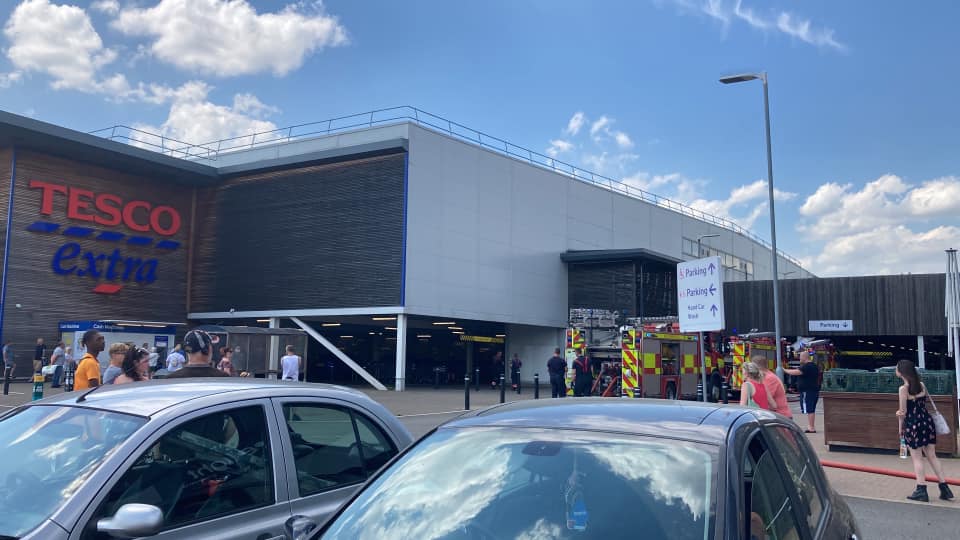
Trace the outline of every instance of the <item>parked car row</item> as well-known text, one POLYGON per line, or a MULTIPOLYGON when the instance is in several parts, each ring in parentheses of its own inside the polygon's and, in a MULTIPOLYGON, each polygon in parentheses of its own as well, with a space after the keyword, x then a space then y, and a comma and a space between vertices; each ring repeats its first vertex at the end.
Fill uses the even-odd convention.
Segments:
POLYGON ((126 538, 241 540, 404 538, 431 539, 579 538, 851 539, 860 534, 845 502, 832 491, 807 440, 791 422, 766 411, 657 400, 547 400, 520 402, 468 413, 437 428, 414 445, 408 431, 388 410, 362 393, 342 387, 257 380, 206 379, 155 382, 60 395, 16 408, 0 418, 0 539, 87 540, 126 538))

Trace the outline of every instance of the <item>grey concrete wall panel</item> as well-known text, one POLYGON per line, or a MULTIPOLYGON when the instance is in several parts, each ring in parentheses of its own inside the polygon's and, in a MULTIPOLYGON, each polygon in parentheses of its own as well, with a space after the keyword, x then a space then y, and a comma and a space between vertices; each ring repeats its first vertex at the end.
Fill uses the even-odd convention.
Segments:
MULTIPOLYGON (((945 294, 945 280, 943 274, 907 275, 780 280, 781 322, 782 334, 786 336, 809 335, 808 320, 853 320, 854 335, 878 336, 882 335, 927 336, 944 335, 946 325, 943 310, 945 294)), ((725 313, 728 328, 773 330, 772 286, 770 280, 733 283, 725 283, 725 313)))
MULTIPOLYGON (((541 398, 550 397, 549 375, 546 366, 548 360, 553 354, 554 347, 564 348, 565 334, 563 329, 559 329, 520 325, 507 325, 506 337, 506 359, 512 359, 514 352, 518 354, 523 364, 521 370, 521 379, 526 385, 534 381, 534 374, 538 372, 541 385, 541 398)), ((522 391, 526 394, 532 393, 532 389, 528 388, 522 391)))
POLYGON ((233 178, 218 186, 207 207, 200 210, 192 312, 307 309, 394 306, 401 304, 403 240, 403 213, 405 153, 233 178))
MULTIPOLYGON (((769 251, 752 240, 676 212, 508 157, 418 126, 410 125, 406 305, 411 312, 446 317, 464 317, 525 325, 566 326, 568 304, 567 269, 558 259, 567 250, 647 249, 678 260, 691 258, 683 253, 683 237, 695 240, 698 234, 720 232, 716 247, 758 264, 757 257, 769 259, 769 251)), ((670 309, 666 298, 650 297, 657 310, 670 309)), ((649 283, 667 278, 650 275, 649 283)), ((731 279, 745 278, 731 273, 731 279)))

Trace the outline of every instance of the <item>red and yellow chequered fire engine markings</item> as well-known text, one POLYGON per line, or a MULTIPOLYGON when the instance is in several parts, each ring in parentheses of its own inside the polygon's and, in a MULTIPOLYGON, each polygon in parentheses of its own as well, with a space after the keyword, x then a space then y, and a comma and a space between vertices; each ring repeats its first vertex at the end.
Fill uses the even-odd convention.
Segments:
POLYGON ((683 363, 681 373, 685 374, 692 373, 697 373, 697 367, 695 357, 695 355, 691 354, 684 354, 683 357, 683 363))
POLYGON ((622 352, 622 384, 623 394, 631 397, 635 397, 635 390, 638 386, 639 366, 637 359, 637 352, 634 350, 624 348, 622 352))
POLYGON ((745 360, 746 352, 746 345, 743 343, 737 343, 733 345, 733 371, 731 377, 732 381, 731 388, 739 389, 742 386, 743 378, 741 367, 745 360))
POLYGON ((643 365, 642 370, 642 374, 661 374, 662 371, 660 367, 660 363, 657 355, 653 353, 643 353, 642 358, 643 365))

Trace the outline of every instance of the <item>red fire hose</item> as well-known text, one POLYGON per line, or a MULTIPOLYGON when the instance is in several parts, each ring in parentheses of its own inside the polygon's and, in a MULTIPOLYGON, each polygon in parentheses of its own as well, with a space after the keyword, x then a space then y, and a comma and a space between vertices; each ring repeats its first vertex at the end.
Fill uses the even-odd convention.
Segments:
MULTIPOLYGON (((907 472, 891 469, 851 464, 827 460, 820 460, 821 466, 849 470, 911 479, 915 479, 915 474, 907 472)), ((960 479, 950 478, 946 478, 946 483, 956 486, 960 486, 960 479)), ((934 475, 926 475, 926 481, 934 483, 939 481, 934 475)))

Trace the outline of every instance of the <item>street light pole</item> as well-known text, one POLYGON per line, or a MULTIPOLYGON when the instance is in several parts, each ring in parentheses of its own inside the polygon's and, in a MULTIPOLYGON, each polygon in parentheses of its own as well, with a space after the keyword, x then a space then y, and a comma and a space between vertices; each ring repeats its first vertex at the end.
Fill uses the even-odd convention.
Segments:
MULTIPOLYGON (((706 367, 704 334, 701 330, 699 333, 699 344, 702 381, 701 380, 702 396, 703 403, 708 401, 707 396, 707 378, 708 376, 706 367)), ((703 234, 698 236, 697 241, 697 259, 701 258, 702 254, 701 246, 701 242, 703 238, 717 237, 720 234, 703 234)))
POLYGON ((778 256, 776 236, 772 156, 768 88, 768 81, 766 72, 755 74, 745 74, 720 78, 720 83, 729 84, 743 82, 758 79, 762 82, 763 89, 767 162, 768 174, 768 186, 772 255, 772 272, 774 321, 776 345, 776 372, 779 378, 783 378, 781 335, 779 309, 778 264, 778 256))

